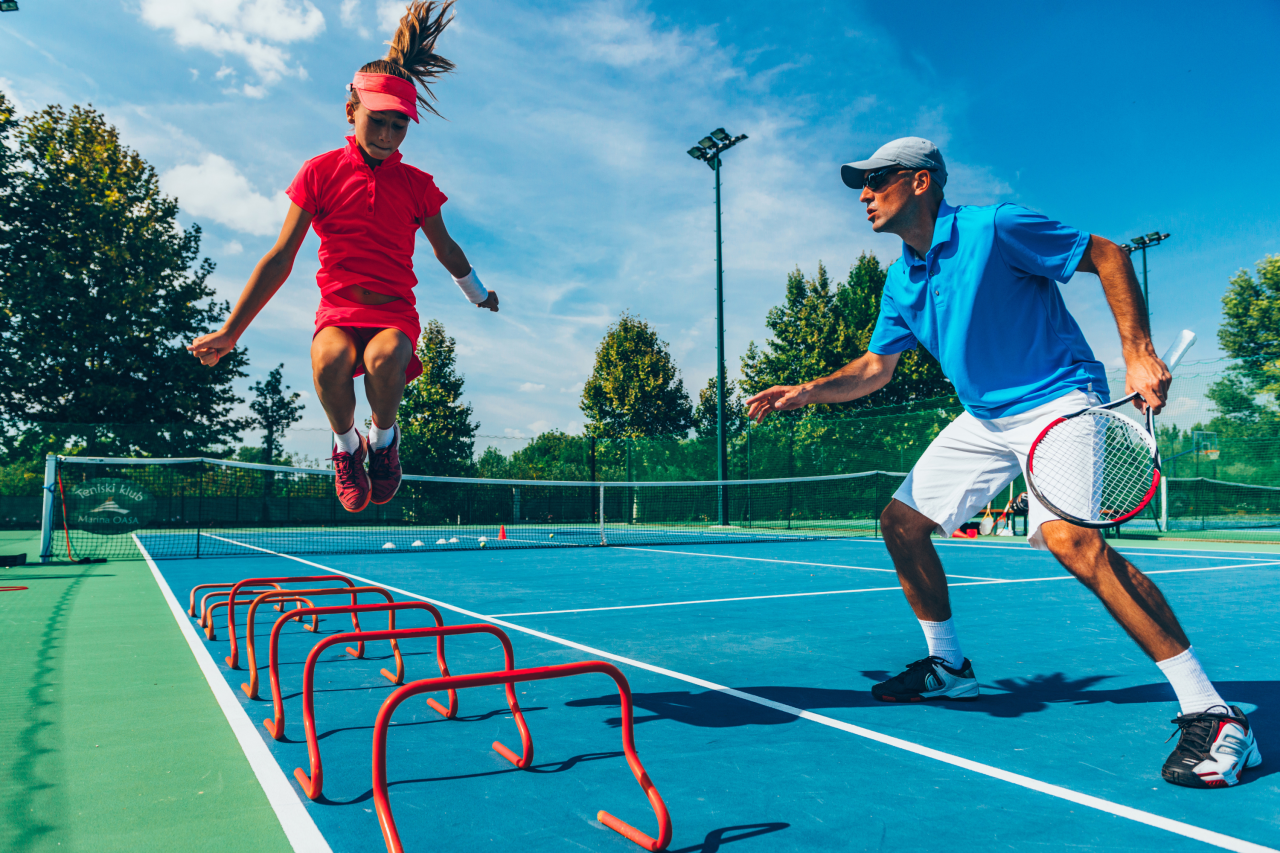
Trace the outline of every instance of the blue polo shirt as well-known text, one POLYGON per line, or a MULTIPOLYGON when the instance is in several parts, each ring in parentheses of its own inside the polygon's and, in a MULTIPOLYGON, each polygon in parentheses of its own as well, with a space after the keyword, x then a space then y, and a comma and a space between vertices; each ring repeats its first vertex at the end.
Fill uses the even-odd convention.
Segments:
POLYGON ((883 291, 880 312, 868 349, 880 355, 898 354, 922 344, 939 362, 965 409, 976 417, 989 420, 1028 411, 1076 389, 1090 390, 1109 401, 1105 372, 1064 303, 1055 282, 1069 282, 1088 244, 1090 235, 1013 204, 954 207, 942 201, 931 247, 923 260, 904 242, 902 262, 891 264, 883 291))

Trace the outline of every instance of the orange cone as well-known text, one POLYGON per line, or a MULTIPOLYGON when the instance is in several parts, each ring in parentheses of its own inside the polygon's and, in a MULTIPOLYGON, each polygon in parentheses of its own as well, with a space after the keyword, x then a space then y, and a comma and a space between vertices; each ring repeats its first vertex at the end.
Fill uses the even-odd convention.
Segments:
POLYGON ((498 537, 499 540, 506 540, 507 536, 505 530, 505 525, 500 525, 500 531, 498 537))

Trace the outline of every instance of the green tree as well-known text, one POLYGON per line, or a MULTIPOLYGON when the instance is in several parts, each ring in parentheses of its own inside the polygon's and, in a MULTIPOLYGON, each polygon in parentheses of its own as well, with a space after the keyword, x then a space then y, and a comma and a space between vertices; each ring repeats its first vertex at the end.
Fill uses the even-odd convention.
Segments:
MULTIPOLYGON (((711 377, 699 394, 699 400, 693 415, 693 426, 699 438, 715 438, 718 434, 717 425, 717 377, 711 377)), ((725 407, 726 437, 732 438, 741 434, 747 427, 747 410, 736 383, 729 379, 726 383, 725 407)))
POLYGON ((665 343, 646 321, 625 312, 607 330, 597 351, 593 372, 585 384, 579 406, 588 419, 588 432, 599 437, 635 437, 686 433, 692 424, 691 404, 680 375, 665 343))
MULTIPOLYGON (((776 384, 795 385, 832 373, 866 352, 878 317, 881 297, 887 274, 874 255, 862 253, 845 281, 832 285, 824 265, 819 263, 817 277, 807 280, 798 268, 788 276, 783 304, 769 310, 765 321, 771 336, 762 349, 752 341, 742 359, 743 386, 748 396, 776 384)), ((935 360, 921 347, 902 354, 892 382, 876 394, 846 404, 805 407, 792 417, 829 417, 850 414, 853 410, 902 404, 950 396, 954 391, 935 360)))
POLYGON ((1279 413, 1264 401, 1268 397, 1274 400, 1280 392, 1280 255, 1269 255, 1257 262, 1257 278, 1242 269, 1231 279, 1222 299, 1224 319, 1218 331, 1219 344, 1224 351, 1238 361, 1230 369, 1230 374, 1212 385, 1207 393, 1224 417, 1241 424, 1275 423, 1279 413))
POLYGON ((253 425, 264 429, 262 452, 263 461, 270 464, 286 464, 280 439, 286 430, 301 419, 300 413, 305 407, 296 402, 302 396, 297 391, 285 397, 284 391, 290 390, 290 386, 282 385, 282 375, 283 363, 270 371, 265 382, 255 382, 251 389, 255 395, 249 406, 256 416, 253 425))
POLYGON ((230 383, 244 375, 245 353, 239 348, 208 369, 183 349, 186 342, 218 325, 229 306, 210 300, 214 292, 207 280, 214 266, 207 258, 197 264, 201 232, 197 225, 184 230, 177 224, 178 200, 162 196, 154 169, 120 142, 117 131, 93 108, 52 106, 13 125, 13 108, 3 99, 0 105, 0 201, 0 420, 21 436, 16 446, 19 457, 79 443, 89 453, 115 454, 194 455, 236 439, 247 421, 230 416, 237 398, 230 383))
POLYGON ((442 323, 434 319, 429 321, 419 340, 417 354, 425 372, 407 386, 397 417, 401 433, 400 457, 405 470, 412 473, 442 476, 469 476, 475 474, 474 441, 478 425, 471 421, 473 408, 460 400, 465 379, 456 372, 456 340, 447 335, 442 323))

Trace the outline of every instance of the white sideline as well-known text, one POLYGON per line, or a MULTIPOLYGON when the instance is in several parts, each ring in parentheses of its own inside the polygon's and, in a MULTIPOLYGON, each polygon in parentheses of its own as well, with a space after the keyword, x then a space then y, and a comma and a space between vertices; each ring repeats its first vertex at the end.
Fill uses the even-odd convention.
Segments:
POLYGON ((1280 853, 1275 849, 1058 786, 898 738, 661 667, 611 653, 475 612, 370 579, 298 557, 209 534, 205 534, 226 542, 346 576, 361 582, 380 585, 392 592, 427 602, 460 614, 591 654, 725 694, 914 754, 1080 805, 1238 853, 1280 853))
POLYGON ((131 535, 148 565, 203 674, 280 822, 290 844, 296 853, 332 853, 331 848, 309 814, 274 757, 258 734, 254 725, 238 701, 190 621, 186 611, 178 601, 151 556, 136 535, 131 535))
MULTIPOLYGON (((510 617, 536 615, 547 615, 648 608, 786 598, 834 595, 869 592, 900 591, 900 586, 875 588, 865 588, 784 594, 777 594, 643 604, 571 609, 493 614, 499 617, 510 617)), ((948 587, 962 587, 984 585, 1058 581, 1073 579, 1072 575, 1064 574, 1049 577, 1014 579, 996 579, 958 583, 949 583, 948 587)), ((1148 571, 1143 574, 1161 574, 1216 571, 1230 569, 1280 565, 1280 561, 1267 562, 1251 561, 1247 563, 1223 566, 1148 571)))
MULTIPOLYGON (((695 552, 675 551, 663 548, 648 548, 636 546, 616 546, 620 550, 641 551, 702 557, 795 565, 849 569, 896 574, 896 569, 880 568, 840 564, 832 564, 765 558, 695 552)), ((992 578, 951 574, 950 577, 987 581, 1000 580, 992 578)))

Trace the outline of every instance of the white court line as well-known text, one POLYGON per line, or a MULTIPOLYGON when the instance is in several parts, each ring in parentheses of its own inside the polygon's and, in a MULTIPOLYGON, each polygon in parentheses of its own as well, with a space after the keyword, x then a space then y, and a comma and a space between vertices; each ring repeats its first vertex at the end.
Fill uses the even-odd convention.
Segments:
MULTIPOLYGON (((389 591, 427 602, 460 614, 597 656, 628 665, 731 696, 917 755, 1083 806, 1238 853, 1280 853, 1278 850, 1065 788, 888 735, 651 664, 618 655, 508 622, 388 585, 380 584, 389 591)), ((347 576, 363 583, 378 584, 377 581, 290 555, 215 536, 223 541, 347 576)))
MULTIPOLYGON (((1277 552, 1221 549, 1206 549, 1198 551, 1187 549, 1178 549, 1138 551, 1133 549, 1141 546, 1130 548, 1113 546, 1116 551, 1123 554, 1135 554, 1141 556, 1164 557, 1183 557, 1201 559, 1222 559, 1221 555, 1228 555, 1240 559, 1272 560, 1277 557, 1277 552), (1251 554, 1259 556, 1253 558, 1242 556, 1251 554)), ((1017 549, 1021 553, 1047 553, 1032 549, 1024 550, 1025 543, 992 544, 969 542, 953 542, 945 540, 934 541, 934 546, 1011 550, 1017 549)), ((833 538, 822 541, 829 543, 854 544, 876 544, 883 547, 882 540, 861 538, 833 538)))
POLYGON ((203 674, 253 770, 293 849, 299 853, 332 853, 331 849, 285 776, 282 769, 261 738, 244 708, 240 705, 207 649, 192 625, 185 610, 178 601, 151 556, 136 535, 131 535, 148 565, 203 674))
MULTIPOLYGON (((772 599, 835 595, 868 592, 900 591, 900 585, 891 587, 868 588, 737 597, 601 607, 493 614, 499 617, 511 617, 537 615, 547 615, 637 609, 702 604, 772 599)), ((1074 577, 1068 573, 1049 577, 1018 579, 995 579, 962 583, 949 583, 948 587, 962 587, 984 585, 1070 580, 1074 577)), ((1143 574, 1162 574, 1215 571, 1249 567, 1280 565, 1280 560, 1269 563, 1250 562, 1236 565, 1150 571, 1143 574)))
MULTIPOLYGON (((676 554, 701 557, 737 560, 832 568, 849 569, 896 574, 896 570, 892 569, 836 564, 832 564, 752 557, 694 552, 675 551, 659 548, 647 548, 635 546, 616 546, 621 550, 643 551, 668 554, 676 554)), ((954 577, 975 580, 1000 580, 992 578, 958 575, 948 575, 954 577)))

